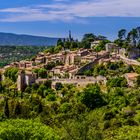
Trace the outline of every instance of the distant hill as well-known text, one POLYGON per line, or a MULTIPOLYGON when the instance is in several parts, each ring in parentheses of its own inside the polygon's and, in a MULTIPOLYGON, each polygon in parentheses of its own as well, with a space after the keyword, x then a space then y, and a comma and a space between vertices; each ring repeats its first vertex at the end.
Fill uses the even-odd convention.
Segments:
POLYGON ((51 46, 56 45, 58 38, 54 38, 46 37, 39 36, 25 35, 19 35, 11 33, 1 33, 0 31, 0 43, 1 47, 3 45, 14 46, 12 45, 27 46, 51 46))

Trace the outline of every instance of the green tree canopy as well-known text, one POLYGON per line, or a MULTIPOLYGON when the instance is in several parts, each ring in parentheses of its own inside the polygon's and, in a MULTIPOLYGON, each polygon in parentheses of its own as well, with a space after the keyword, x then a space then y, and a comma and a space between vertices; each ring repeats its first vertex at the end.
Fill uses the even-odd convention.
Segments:
POLYGON ((60 139, 58 135, 56 134, 54 130, 47 126, 46 126, 39 122, 32 120, 27 120, 17 119, 15 120, 8 120, 0 123, 0 139, 5 140, 58 140, 60 139))

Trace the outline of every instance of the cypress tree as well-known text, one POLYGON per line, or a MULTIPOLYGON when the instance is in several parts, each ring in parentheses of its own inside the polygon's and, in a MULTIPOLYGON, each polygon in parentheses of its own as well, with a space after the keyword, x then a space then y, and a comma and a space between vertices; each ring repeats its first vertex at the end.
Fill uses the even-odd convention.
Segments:
POLYGON ((5 98, 4 109, 4 116, 7 118, 9 118, 9 111, 8 100, 9 99, 5 98))

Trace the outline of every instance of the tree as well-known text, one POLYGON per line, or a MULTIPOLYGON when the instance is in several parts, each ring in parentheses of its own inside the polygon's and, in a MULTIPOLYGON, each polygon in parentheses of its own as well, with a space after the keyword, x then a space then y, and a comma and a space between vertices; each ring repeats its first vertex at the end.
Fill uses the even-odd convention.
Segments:
POLYGON ((31 91, 31 88, 28 86, 27 88, 26 86, 25 93, 29 93, 30 95, 31 91))
POLYGON ((64 41, 63 43, 62 39, 58 39, 57 44, 57 46, 64 46, 64 41))
POLYGON ((82 47, 86 49, 89 48, 90 48, 91 44, 91 42, 93 42, 96 38, 96 36, 94 34, 90 33, 86 34, 83 36, 82 42, 81 40, 82 47))
POLYGON ((70 49, 71 46, 71 42, 69 41, 65 41, 64 44, 64 48, 66 49, 70 49))
POLYGON ((45 81, 44 85, 49 89, 51 89, 52 85, 52 81, 50 80, 46 80, 48 81, 45 81))
POLYGON ((127 87, 127 81, 125 77, 115 77, 117 78, 112 78, 107 81, 107 85, 109 88, 114 87, 127 87))
POLYGON ((137 36, 138 38, 137 33, 137 29, 132 29, 128 34, 127 38, 130 43, 132 46, 132 47, 136 47, 137 43, 137 36))
POLYGON ((4 73, 4 76, 10 79, 14 82, 16 82, 18 75, 18 68, 12 67, 8 68, 7 68, 4 73))
POLYGON ((21 115, 21 106, 19 102, 18 100, 15 106, 14 113, 15 117, 17 117, 20 113, 21 115))
POLYGON ((61 90, 63 87, 62 83, 56 83, 55 88, 57 90, 61 90))
POLYGON ((50 101, 56 101, 56 97, 55 94, 50 94, 47 96, 47 100, 50 101))
POLYGON ((124 40, 126 39, 126 30, 125 29, 121 29, 120 31, 119 29, 118 36, 119 40, 123 41, 124 40))
POLYGON ((8 98, 5 97, 4 100, 4 114, 6 118, 9 118, 9 111, 8 98))
POLYGON ((41 68, 40 70, 39 68, 38 75, 41 79, 42 78, 47 78, 47 70, 43 68, 41 68))
POLYGON ((98 46, 94 49, 97 55, 97 59, 98 57, 98 52, 100 52, 102 50, 100 46, 98 46))
POLYGON ((39 85, 35 83, 34 84, 33 82, 32 87, 31 89, 36 91, 39 87, 39 85))
POLYGON ((45 125, 40 122, 38 122, 34 120, 26 120, 20 119, 17 119, 13 120, 9 120, 1 122, 0 129, 0 138, 3 140, 33 140, 60 140, 60 138, 53 129, 45 125))
POLYGON ((92 33, 88 33, 84 35, 82 41, 87 41, 91 42, 95 40, 96 38, 96 36, 92 33))
POLYGON ((48 89, 47 88, 44 84, 41 84, 38 89, 37 92, 43 99, 44 96, 44 91, 48 89))
POLYGON ((98 40, 103 40, 101 41, 107 40, 107 37, 100 35, 98 36, 97 37, 98 40))
POLYGON ((63 103, 60 107, 60 112, 64 113, 68 113, 66 112, 70 111, 71 107, 71 104, 69 103, 63 103))
POLYGON ((140 85, 140 76, 138 76, 137 79, 136 83, 139 88, 140 85))
POLYGON ((72 42, 71 43, 70 49, 72 50, 75 49, 79 47, 78 44, 79 43, 74 41, 72 42))
POLYGON ((50 70, 56 66, 55 62, 49 62, 45 68, 48 70, 50 70))
POLYGON ((55 54, 59 53, 62 49, 62 47, 63 46, 59 45, 54 48, 54 52, 55 54))
POLYGON ((104 103, 104 101, 101 95, 100 87, 97 85, 88 85, 84 90, 82 94, 81 92, 80 101, 84 104, 88 107, 88 108, 93 109, 97 107, 99 107, 103 105, 104 103))

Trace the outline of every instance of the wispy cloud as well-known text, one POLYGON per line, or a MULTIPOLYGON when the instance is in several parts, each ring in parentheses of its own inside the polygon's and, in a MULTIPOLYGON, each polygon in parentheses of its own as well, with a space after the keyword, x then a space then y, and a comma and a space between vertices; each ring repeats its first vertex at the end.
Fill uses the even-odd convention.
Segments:
POLYGON ((89 0, 77 1, 69 3, 70 4, 65 3, 65 2, 70 0, 53 0, 56 1, 51 4, 38 5, 25 7, 10 8, 4 9, 0 9, 0 14, 1 14, 5 15, 5 17, 1 19, 0 20, 0 21, 7 22, 13 22, 32 21, 63 21, 67 22, 72 21, 83 20, 86 18, 91 17, 102 17, 106 16, 127 17, 140 17, 140 11, 139 13, 140 5, 140 0, 89 0))

